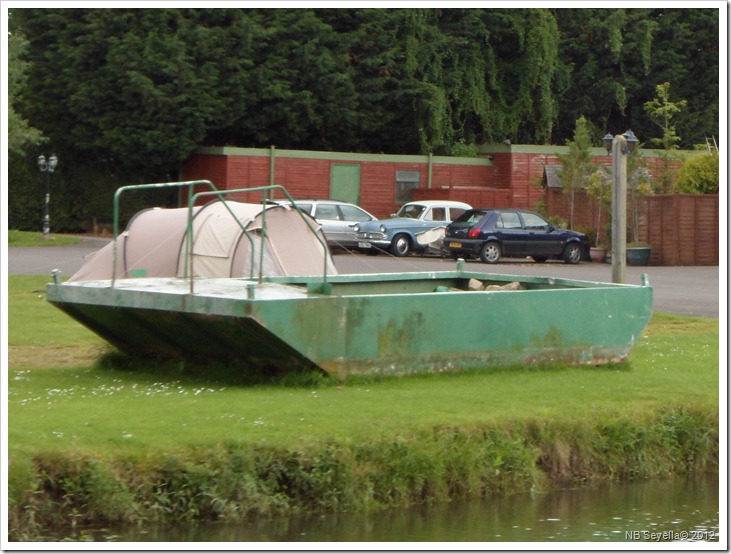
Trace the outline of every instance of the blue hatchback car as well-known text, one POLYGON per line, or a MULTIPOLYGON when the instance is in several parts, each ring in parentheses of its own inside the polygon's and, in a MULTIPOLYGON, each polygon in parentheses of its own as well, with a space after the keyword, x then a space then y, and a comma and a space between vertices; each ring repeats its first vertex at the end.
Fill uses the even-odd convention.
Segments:
POLYGON ((446 229, 442 247, 454 257, 478 257, 486 264, 496 263, 503 257, 531 257, 537 262, 543 262, 551 258, 563 259, 566 263, 575 264, 589 257, 589 241, 586 235, 575 231, 557 228, 537 213, 523 210, 483 208, 469 210, 453 221, 446 229))

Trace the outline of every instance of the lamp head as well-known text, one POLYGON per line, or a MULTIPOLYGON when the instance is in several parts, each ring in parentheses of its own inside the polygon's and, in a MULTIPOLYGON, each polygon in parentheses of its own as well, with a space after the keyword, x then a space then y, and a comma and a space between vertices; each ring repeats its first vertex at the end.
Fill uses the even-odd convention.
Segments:
POLYGON ((637 138, 631 130, 627 130, 623 135, 623 136, 627 142, 627 150, 630 154, 635 150, 638 140, 637 138))
POLYGON ((611 153, 613 141, 613 137, 612 135, 608 133, 603 138, 603 144, 609 155, 610 152, 611 153))

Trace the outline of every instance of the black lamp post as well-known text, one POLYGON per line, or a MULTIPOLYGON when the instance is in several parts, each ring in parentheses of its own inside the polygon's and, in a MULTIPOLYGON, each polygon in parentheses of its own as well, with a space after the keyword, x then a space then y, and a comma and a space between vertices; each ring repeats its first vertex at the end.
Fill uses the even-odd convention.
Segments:
POLYGON ((46 183, 45 206, 43 224, 43 238, 48 239, 50 231, 50 214, 49 210, 50 204, 50 190, 52 175, 58 164, 58 157, 53 153, 47 161, 42 153, 37 159, 38 166, 41 172, 46 174, 46 183))
POLYGON ((614 283, 624 283, 626 270, 626 234, 627 212, 627 155, 634 151, 638 140, 632 131, 628 130, 622 135, 613 136, 609 134, 605 135, 603 139, 604 146, 608 153, 612 155, 613 161, 612 219, 612 279, 614 283))

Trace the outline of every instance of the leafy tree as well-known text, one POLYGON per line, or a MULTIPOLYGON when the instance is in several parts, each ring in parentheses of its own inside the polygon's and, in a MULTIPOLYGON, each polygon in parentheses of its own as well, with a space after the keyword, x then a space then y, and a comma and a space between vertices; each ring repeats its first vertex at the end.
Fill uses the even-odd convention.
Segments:
POLYGON ((664 8, 651 10, 649 16, 656 24, 653 34, 650 71, 646 79, 638 83, 636 89, 637 102, 628 108, 628 120, 638 137, 653 137, 654 123, 647 119, 643 104, 657 96, 656 83, 671 82, 674 97, 687 99, 687 104, 676 120, 677 132, 681 139, 678 144, 681 148, 690 149, 694 143, 703 142, 706 136, 719 136, 719 10, 712 8, 664 8))
POLYGON ((255 10, 249 15, 263 32, 253 52, 251 77, 252 101, 243 118, 234 123, 240 137, 261 144, 274 144, 281 147, 326 150, 343 150, 350 146, 349 142, 355 134, 356 94, 337 35, 328 24, 320 20, 313 10, 255 10))
POLYGON ((670 168, 679 160, 674 152, 678 147, 681 138, 677 135, 675 122, 678 115, 687 104, 686 99, 675 102, 670 102, 670 83, 666 82, 656 86, 657 97, 645 103, 644 108, 650 119, 662 129, 662 137, 649 139, 663 148, 661 155, 661 169, 656 189, 660 192, 671 192, 676 173, 670 168))
POLYGON ((12 200, 7 207, 8 224, 10 228, 18 228, 21 223, 34 225, 33 230, 41 230, 42 202, 44 191, 38 178, 35 153, 32 148, 46 141, 40 130, 32 127, 22 113, 23 91, 27 76, 28 64, 26 58, 28 43, 20 30, 15 24, 15 19, 11 17, 9 21, 8 48, 8 163, 8 180, 6 184, 8 195, 12 200), (18 186, 26 183, 31 186, 18 186))
POLYGON ((719 123, 718 100, 719 67, 718 48, 719 10, 715 8, 599 8, 552 9, 561 33, 559 64, 555 77, 559 116, 553 137, 560 139, 571 135, 574 122, 579 115, 584 115, 598 128, 616 132, 631 128, 639 138, 653 135, 653 123, 647 119, 643 104, 656 96, 655 83, 672 82, 677 95, 689 101, 684 116, 678 120, 678 133, 686 139, 678 144, 684 149, 710 135, 718 136, 719 123))
POLYGON ((645 110, 651 120, 659 126, 663 132, 662 137, 650 139, 661 147, 666 150, 674 150, 679 148, 678 143, 681 138, 677 135, 675 121, 678 115, 687 105, 687 100, 682 100, 675 102, 670 102, 670 83, 666 82, 656 86, 657 98, 647 102, 644 104, 645 110))
POLYGON ((26 78, 28 64, 23 57, 28 45, 27 41, 18 30, 13 30, 8 37, 8 95, 9 99, 8 106, 8 149, 11 154, 22 156, 29 147, 40 144, 44 139, 41 131, 31 126, 15 107, 21 102, 22 91, 26 78))
MULTIPOLYGON (((594 228, 594 242, 596 247, 600 247, 604 242, 604 234, 601 227, 602 215, 603 211, 607 214, 606 221, 610 221, 612 193, 612 179, 610 173, 604 168, 597 168, 589 174, 588 183, 586 190, 587 194, 593 199, 597 208, 597 215, 596 224, 594 228)), ((610 233, 605 233, 608 237, 610 233)))
POLYGON ((133 170, 171 172, 200 143, 405 153, 450 150, 453 143, 525 142, 550 143, 571 137, 576 118, 583 114, 596 128, 634 127, 641 137, 645 132, 636 107, 652 97, 646 95, 653 73, 691 71, 692 57, 701 52, 711 70, 703 76, 717 75, 717 29, 718 10, 580 9, 164 9, 15 9, 30 37, 33 64, 27 113, 32 124, 43 125, 49 136, 72 138, 85 157, 100 157, 133 170), (680 24, 682 48, 673 46, 668 25, 680 24))
POLYGON ((676 187, 679 192, 689 194, 717 194, 719 189, 719 158, 717 150, 709 151, 692 157, 687 160, 678 171, 676 187))
POLYGON ((401 16, 401 36, 404 72, 398 74, 403 84, 395 98, 403 98, 401 106, 412 106, 412 110, 403 111, 405 118, 414 119, 419 140, 419 151, 438 150, 461 140, 471 143, 501 142, 507 138, 518 140, 529 128, 542 141, 549 142, 556 116, 552 82, 558 49, 558 31, 553 18, 547 10, 471 9, 449 9, 445 10, 405 10, 401 16))
MULTIPOLYGON (((221 133, 246 103, 248 59, 245 49, 253 43, 256 30, 240 10, 104 9, 16 9, 12 15, 30 38, 28 79, 22 106, 31 123, 43 129, 64 166, 54 177, 54 221, 68 230, 90 227, 93 217, 105 223, 111 220, 111 194, 121 184, 173 180, 182 163, 202 144, 206 144, 206 133, 221 133)), ((157 204, 173 203, 175 195, 169 192, 152 201, 157 204)), ((34 188, 33 181, 15 181, 12 186, 34 188)), ((127 213, 137 204, 131 198, 123 208, 127 213)), ((11 167, 13 174, 24 174, 11 167)), ((17 193, 12 199, 25 197, 17 193)))
POLYGON ((202 144, 394 153, 456 153, 479 144, 499 142, 560 144, 572 138, 579 115, 585 117, 590 129, 621 131, 631 127, 640 138, 655 134, 643 106, 655 97, 654 83, 673 82, 673 93, 688 100, 675 122, 680 147, 718 133, 718 9, 583 8, 579 9, 435 8, 401 9, 261 8, 62 9, 12 8, 12 31, 29 38, 23 57, 11 57, 11 143, 30 147, 42 131, 65 167, 53 180, 70 195, 92 195, 79 206, 68 200, 68 214, 88 218, 117 184, 174 178, 182 163, 202 144), (14 81, 13 73, 28 77, 14 81))
MULTIPOLYGON (((558 104, 554 88, 559 52, 559 32, 555 17, 547 10, 510 10, 507 17, 515 17, 512 12, 520 12, 518 18, 513 23, 514 38, 502 37, 493 55, 500 74, 502 104, 489 107, 493 111, 501 111, 506 108, 510 118, 507 129, 499 129, 507 136, 519 142, 551 143, 555 124, 558 117, 558 104), (503 67, 503 60, 511 61, 503 67)), ((495 36, 502 29, 500 21, 490 21, 490 28, 495 36)), ((493 134, 488 137, 494 141, 502 141, 502 136, 493 134)))
POLYGON ((569 136, 574 122, 579 115, 585 115, 598 129, 625 129, 629 127, 627 115, 639 83, 643 82, 651 71, 653 37, 657 27, 648 10, 643 8, 626 9, 622 8, 606 9, 583 8, 579 9, 553 9, 561 33, 559 77, 560 118, 558 132, 559 136, 569 136))
MULTIPOLYGON (((221 54, 229 55, 234 45, 211 35, 184 17, 184 12, 168 9, 41 9, 17 10, 31 39, 31 47, 35 60, 29 74, 28 113, 32 122, 42 122, 49 135, 73 144, 78 156, 104 160, 131 173, 161 175, 176 169, 204 139, 208 127, 219 128, 226 123, 235 107, 235 98, 223 94, 220 85, 229 77, 240 84, 246 63, 236 64, 223 75, 219 63, 221 54)), ((219 25, 230 25, 240 13, 232 12, 219 25)), ((222 87, 223 91, 231 93, 231 85, 222 87)))
POLYGON ((576 122, 573 140, 567 141, 568 153, 557 156, 562 165, 560 172, 561 178, 564 184, 564 193, 569 196, 569 226, 573 228, 575 193, 576 189, 588 182, 589 175, 593 173, 594 167, 591 162, 590 149, 592 143, 587 119, 582 116, 576 122))

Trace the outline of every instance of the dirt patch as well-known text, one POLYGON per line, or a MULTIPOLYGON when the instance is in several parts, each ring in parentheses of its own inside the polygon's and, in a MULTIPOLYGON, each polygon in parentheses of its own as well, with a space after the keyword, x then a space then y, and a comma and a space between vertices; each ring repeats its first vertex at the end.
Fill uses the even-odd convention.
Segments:
POLYGON ((10 346, 8 352, 8 358, 9 368, 13 369, 47 367, 73 367, 94 364, 104 353, 108 352, 108 346, 92 345, 90 346, 58 347, 32 346, 10 346))

